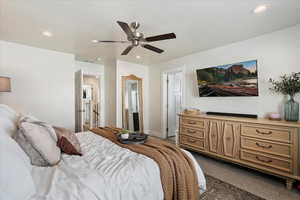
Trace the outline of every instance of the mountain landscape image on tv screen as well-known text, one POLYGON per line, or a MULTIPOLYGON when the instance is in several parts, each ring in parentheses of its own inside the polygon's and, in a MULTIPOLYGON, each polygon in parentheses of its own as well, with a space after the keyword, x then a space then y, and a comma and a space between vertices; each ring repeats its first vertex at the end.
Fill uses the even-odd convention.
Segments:
POLYGON ((242 62, 238 63, 219 66, 207 68, 197 70, 197 75, 199 94, 200 97, 205 97, 228 96, 258 96, 258 89, 257 66, 257 60, 253 60, 251 61, 242 62))

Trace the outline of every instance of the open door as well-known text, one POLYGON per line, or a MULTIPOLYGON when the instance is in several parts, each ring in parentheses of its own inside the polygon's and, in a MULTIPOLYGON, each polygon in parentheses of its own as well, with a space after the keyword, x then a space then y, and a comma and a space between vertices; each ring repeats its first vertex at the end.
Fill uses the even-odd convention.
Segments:
POLYGON ((83 81, 82 85, 83 91, 82 97, 83 113, 83 131, 86 131, 96 127, 100 127, 100 89, 100 80, 99 76, 89 73, 83 73, 83 81))
POLYGON ((179 124, 179 119, 178 114, 180 114, 182 105, 182 74, 181 72, 178 72, 174 73, 169 73, 167 79, 167 100, 168 104, 167 108, 167 137, 175 137, 178 132, 179 124))
POLYGON ((83 131, 83 112, 84 114, 83 105, 83 100, 82 96, 83 92, 83 74, 82 70, 78 70, 80 71, 75 72, 75 106, 76 104, 75 112, 76 128, 76 132, 80 132, 83 131))
POLYGON ((101 98, 101 82, 100 75, 97 73, 86 72, 81 70, 75 73, 75 83, 76 89, 75 87, 76 111, 75 115, 76 123, 76 131, 78 132, 87 131, 91 129, 96 127, 103 126, 101 113, 101 98))

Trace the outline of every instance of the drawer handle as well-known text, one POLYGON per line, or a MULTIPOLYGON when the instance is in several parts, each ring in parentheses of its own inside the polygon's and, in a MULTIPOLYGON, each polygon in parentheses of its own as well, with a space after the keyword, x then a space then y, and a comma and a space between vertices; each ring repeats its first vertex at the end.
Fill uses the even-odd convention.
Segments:
POLYGON ((197 132, 193 130, 187 130, 187 132, 193 134, 197 132))
POLYGON ((259 147, 263 148, 268 149, 272 148, 272 145, 267 145, 269 146, 262 145, 256 142, 256 145, 259 147))
POLYGON ((191 143, 195 143, 197 140, 188 139, 188 142, 191 143))
POLYGON ((272 131, 266 132, 262 132, 256 129, 256 132, 259 134, 268 135, 272 134, 272 131))
POLYGON ((194 121, 188 121, 188 124, 196 124, 196 122, 194 121))
POLYGON ((256 156, 256 159, 259 161, 267 163, 271 163, 273 161, 271 160, 266 160, 259 158, 261 157, 256 156))

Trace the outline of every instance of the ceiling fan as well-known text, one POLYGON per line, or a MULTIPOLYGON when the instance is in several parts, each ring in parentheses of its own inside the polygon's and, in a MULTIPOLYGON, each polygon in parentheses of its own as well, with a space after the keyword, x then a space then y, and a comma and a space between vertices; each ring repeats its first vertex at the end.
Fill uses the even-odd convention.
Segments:
POLYGON ((117 21, 117 22, 125 33, 126 33, 128 41, 120 41, 100 40, 93 40, 93 42, 98 43, 131 43, 122 53, 121 55, 126 55, 135 47, 140 46, 146 49, 153 51, 157 53, 161 53, 165 51, 164 50, 148 44, 148 43, 162 40, 175 39, 176 37, 175 33, 171 33, 153 36, 144 38, 144 34, 136 31, 140 25, 138 22, 134 22, 130 24, 130 26, 126 23, 125 22, 117 21))

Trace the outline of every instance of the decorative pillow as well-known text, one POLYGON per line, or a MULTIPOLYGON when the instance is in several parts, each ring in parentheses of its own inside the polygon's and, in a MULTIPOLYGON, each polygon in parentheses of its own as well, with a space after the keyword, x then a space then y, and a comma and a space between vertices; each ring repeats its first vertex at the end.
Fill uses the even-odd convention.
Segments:
POLYGON ((29 157, 32 165, 41 166, 49 166, 56 165, 60 160, 61 153, 60 149, 56 146, 57 138, 54 129, 49 125, 43 122, 28 122, 21 119, 19 125, 19 129, 16 135, 15 139, 21 147, 26 153, 29 157))
POLYGON ((34 117, 29 115, 25 115, 21 114, 19 117, 17 125, 19 127, 22 122, 32 122, 30 123, 37 122, 41 122, 41 121, 34 117))
POLYGON ((15 200, 28 199, 37 192, 36 190, 33 179, 31 175, 31 170, 32 166, 30 164, 30 160, 23 150, 20 147, 12 138, 5 134, 0 134, 0 200, 15 200))
POLYGON ((18 117, 19 117, 17 113, 12 109, 6 105, 2 104, 0 104, 0 119, 1 123, 0 130, 0 134, 4 133, 9 135, 9 136, 13 137, 14 135, 17 131, 17 125, 18 117))
POLYGON ((77 155, 82 156, 82 154, 76 150, 76 148, 63 136, 58 140, 57 145, 61 150, 63 152, 70 155, 77 155))
POLYGON ((45 122, 43 122, 39 120, 32 116, 28 115, 21 115, 18 120, 17 126, 20 127, 21 123, 26 122, 32 123, 43 126, 44 127, 49 131, 50 135, 53 139, 53 140, 57 141, 58 139, 58 138, 55 131, 51 125, 45 122))
MULTIPOLYGON (((53 127, 59 140, 60 140, 62 136, 63 137, 71 144, 76 151, 76 152, 80 153, 81 156, 81 150, 79 141, 75 134, 75 133, 68 129, 60 127, 55 127, 55 126, 53 127)), ((65 153, 69 154, 68 152, 64 152, 64 151, 61 147, 61 150, 65 153)), ((77 155, 79 154, 74 154, 77 155)), ((71 153, 70 155, 72 155, 71 153)))

